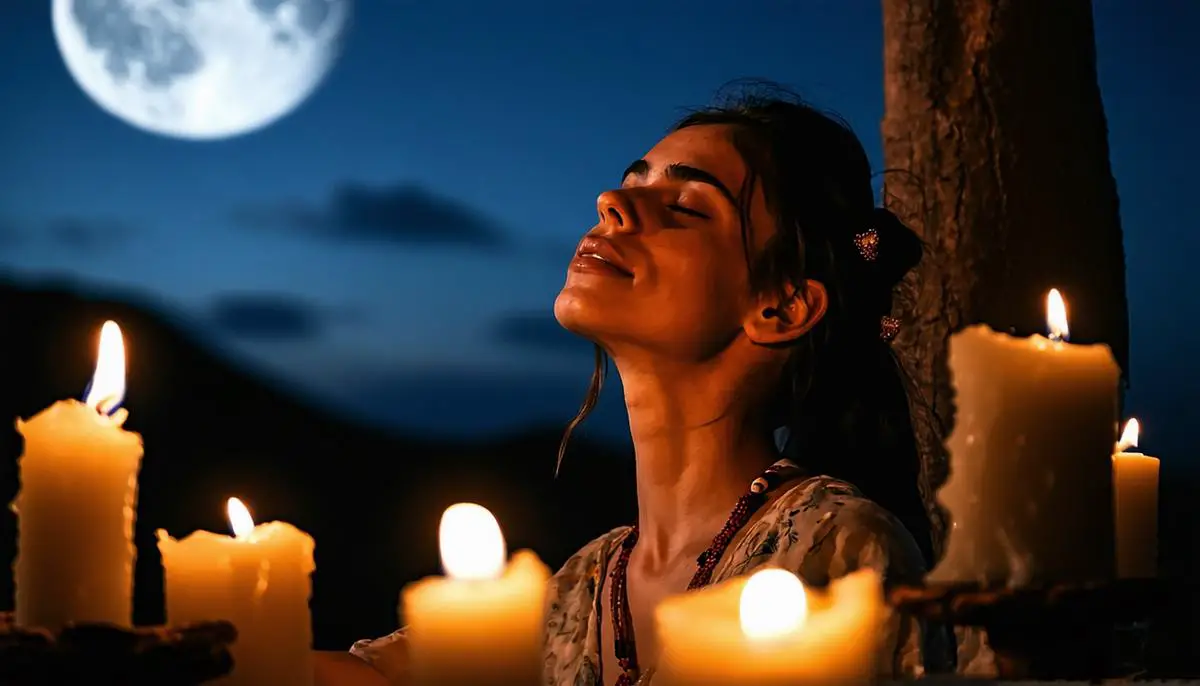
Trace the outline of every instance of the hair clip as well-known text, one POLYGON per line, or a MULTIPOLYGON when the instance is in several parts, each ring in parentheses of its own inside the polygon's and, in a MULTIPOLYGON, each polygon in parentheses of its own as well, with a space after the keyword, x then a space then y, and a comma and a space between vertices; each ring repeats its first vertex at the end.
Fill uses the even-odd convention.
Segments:
POLYGON ((880 326, 880 337, 883 341, 888 342, 892 341, 898 334, 900 329, 901 323, 899 319, 888 315, 881 317, 880 326))
POLYGON ((854 239, 856 247, 863 259, 869 262, 873 262, 878 258, 879 240, 879 234, 875 228, 871 228, 856 235, 854 239))

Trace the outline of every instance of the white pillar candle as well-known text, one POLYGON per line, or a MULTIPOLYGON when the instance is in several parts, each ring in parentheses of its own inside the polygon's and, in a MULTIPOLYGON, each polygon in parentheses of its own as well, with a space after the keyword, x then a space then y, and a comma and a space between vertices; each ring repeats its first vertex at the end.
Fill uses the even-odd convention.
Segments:
POLYGON ((143 453, 142 436, 122 429, 128 413, 118 408, 125 392, 125 352, 119 327, 111 320, 102 326, 95 374, 84 402, 72 400, 59 401, 27 421, 17 420, 16 427, 24 439, 24 450, 18 461, 20 488, 11 508, 18 514, 18 548, 14 573, 16 590, 15 619, 19 625, 57 630, 69 622, 104 622, 127 627, 132 623, 133 570, 136 553, 133 540, 138 474, 143 453))
POLYGON ((1050 337, 1016 338, 977 324, 953 335, 949 343, 949 365, 955 390, 955 426, 947 442, 951 457, 949 478, 938 498, 949 511, 951 523, 944 557, 928 577, 934 581, 968 581, 1015 585, 1112 579, 1115 569, 1113 497, 1111 456, 1115 439, 1120 371, 1107 345, 1073 345, 1066 342, 1068 332, 1065 303, 1055 289, 1046 300, 1050 337))
POLYGON ((1117 568, 1118 575, 1123 578, 1154 578, 1157 574, 1159 459, 1129 449, 1138 447, 1140 426, 1137 419, 1130 419, 1127 423, 1113 455, 1113 469, 1115 504, 1117 568))
POLYGON ((161 529, 157 533, 165 574, 166 621, 173 624, 210 620, 227 620, 234 624, 239 634, 231 649, 234 665, 231 675, 219 682, 231 686, 259 686, 266 684, 309 685, 313 683, 311 616, 309 606, 314 559, 314 539, 291 524, 276 521, 255 526, 248 509, 237 498, 231 498, 226 505, 234 537, 199 530, 177 541, 161 529))
POLYGON ((867 568, 833 581, 824 594, 806 589, 795 575, 782 569, 764 569, 747 578, 743 577, 664 600, 655 610, 655 624, 660 653, 658 668, 651 681, 657 686, 786 686, 867 684, 874 677, 886 613, 880 575, 867 568))
POLYGON ((482 506, 463 503, 448 508, 442 517, 439 534, 442 565, 448 578, 431 577, 406 586, 401 595, 401 625, 407 624, 413 683, 417 686, 532 686, 541 682, 541 653, 545 626, 544 607, 549 570, 532 551, 517 551, 505 565, 506 548, 503 536, 494 516, 482 506))

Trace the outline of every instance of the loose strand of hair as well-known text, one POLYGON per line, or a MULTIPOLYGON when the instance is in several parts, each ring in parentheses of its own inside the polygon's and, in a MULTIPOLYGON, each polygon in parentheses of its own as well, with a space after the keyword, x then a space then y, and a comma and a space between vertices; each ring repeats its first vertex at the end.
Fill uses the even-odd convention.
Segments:
POLYGON ((594 344, 594 368, 587 392, 578 412, 565 429, 558 451, 555 472, 555 478, 559 475, 569 442, 575 430, 593 411, 599 399, 607 375, 608 365, 608 357, 600 345, 594 344))

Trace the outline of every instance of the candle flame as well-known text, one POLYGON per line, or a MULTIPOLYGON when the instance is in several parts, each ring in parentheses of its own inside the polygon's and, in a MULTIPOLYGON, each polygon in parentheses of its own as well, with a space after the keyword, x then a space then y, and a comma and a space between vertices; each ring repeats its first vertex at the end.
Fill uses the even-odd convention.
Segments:
POLYGON ((1056 288, 1052 288, 1048 294, 1046 303, 1047 313, 1047 323, 1049 330, 1049 338, 1054 341, 1064 341, 1069 340, 1069 329, 1065 302, 1061 294, 1056 288))
POLYGON ((742 591, 740 601, 740 621, 743 634, 752 639, 768 639, 777 638, 795 631, 803 625, 807 617, 807 599, 803 584, 797 576, 783 569, 769 568, 757 572, 748 579, 742 591))
POLYGON ((1134 448, 1138 447, 1138 443, 1140 431, 1140 424, 1136 418, 1130 418, 1126 424, 1117 445, 1117 452, 1123 452, 1132 447, 1134 448))
POLYGON ((89 406, 105 414, 110 414, 118 408, 125 395, 126 357, 121 328, 112 320, 104 322, 101 331, 95 372, 84 401, 89 406))
POLYGON ((505 568, 506 552, 505 540, 497 521, 491 512, 482 506, 471 503, 461 503, 450 506, 444 513, 440 521, 439 538, 441 561, 447 576, 461 580, 481 580, 498 578, 505 568))
POLYGON ((227 515, 232 529, 236 538, 243 539, 247 537, 253 532, 255 525, 252 517, 246 505, 239 499, 235 497, 231 497, 227 502, 227 515))

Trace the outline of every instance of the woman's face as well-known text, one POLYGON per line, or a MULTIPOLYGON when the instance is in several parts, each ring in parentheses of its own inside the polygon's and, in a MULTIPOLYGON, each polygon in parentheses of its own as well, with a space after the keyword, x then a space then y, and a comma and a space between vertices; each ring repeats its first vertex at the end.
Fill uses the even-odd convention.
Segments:
MULTIPOLYGON (((556 301, 555 316, 564 327, 608 347, 634 346, 693 360, 704 360, 724 349, 762 309, 762 302, 750 290, 739 203, 748 168, 731 142, 729 127, 707 125, 684 128, 669 135, 627 169, 619 189, 603 192, 596 201, 600 222, 585 235, 570 263, 565 284, 556 301)), ((775 228, 757 183, 749 206, 751 249, 757 251, 775 228)))

